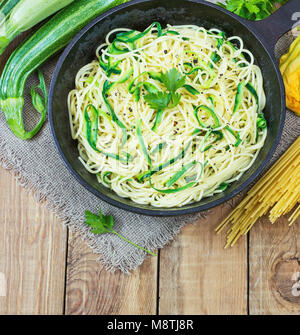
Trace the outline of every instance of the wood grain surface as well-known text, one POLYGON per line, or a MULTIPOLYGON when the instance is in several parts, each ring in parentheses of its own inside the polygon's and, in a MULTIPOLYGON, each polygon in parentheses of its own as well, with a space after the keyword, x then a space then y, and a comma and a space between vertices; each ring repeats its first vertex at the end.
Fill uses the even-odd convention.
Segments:
POLYGON ((0 271, 2 279, 2 285, 6 286, 0 300, 0 314, 63 314, 64 298, 64 288, 67 229, 57 221, 55 217, 42 206, 36 202, 30 194, 24 191, 7 171, 0 169, 0 223, 0 271))
POLYGON ((287 218, 282 217, 272 226, 267 218, 263 218, 253 229, 251 233, 250 240, 249 258, 250 264, 250 290, 249 294, 250 302, 250 314, 295 314, 300 315, 300 219, 292 226, 288 228, 288 223, 287 218))
MULTIPOLYGON (((103 269, 87 244, 61 224, 43 205, 36 202, 31 194, 26 192, 6 170, 0 169, 0 314, 137 314, 174 314, 300 314, 300 220, 289 229, 286 218, 281 219, 272 226, 266 218, 262 218, 253 229, 249 238, 243 237, 235 247, 224 250, 225 238, 224 234, 216 235, 214 230, 232 208, 224 205, 214 208, 205 219, 200 219, 192 225, 186 226, 173 242, 160 251, 159 257, 150 257, 131 275, 125 275, 119 272, 111 273, 103 269)), ((0 59, 0 72, 9 54, 9 50, 0 59)), ((23 35, 12 44, 14 48, 26 35, 23 35)))
POLYGON ((211 210, 211 214, 206 218, 185 227, 182 232, 171 245, 161 250, 159 286, 160 290, 159 314, 247 314, 247 239, 240 240, 235 248, 224 250, 224 236, 215 234, 214 229, 225 217, 231 209, 228 205, 221 205, 211 210))
POLYGON ((116 314, 143 315, 156 314, 156 307, 157 287, 156 283, 157 275, 157 257, 150 257, 134 272, 130 275, 124 274, 119 271, 112 273, 103 270, 97 260, 98 256, 94 254, 82 239, 71 232, 69 241, 67 279, 66 302, 66 314, 102 314, 107 315, 116 314))

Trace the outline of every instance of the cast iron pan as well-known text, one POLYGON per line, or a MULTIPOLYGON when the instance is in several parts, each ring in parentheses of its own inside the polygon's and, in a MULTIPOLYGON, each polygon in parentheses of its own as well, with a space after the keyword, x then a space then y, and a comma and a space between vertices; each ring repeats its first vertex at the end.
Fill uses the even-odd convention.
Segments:
POLYGON ((200 0, 133 0, 133 1, 111 9, 91 22, 72 40, 59 59, 51 82, 48 107, 51 128, 55 143, 60 154, 67 167, 74 177, 91 192, 103 200, 123 209, 146 215, 167 216, 198 212, 215 206, 233 197, 246 187, 261 173, 272 156, 281 136, 285 115, 285 98, 283 82, 273 53, 275 43, 280 36, 293 26, 292 15, 296 10, 300 11, 299 0, 292 0, 272 15, 263 21, 255 22, 245 20, 227 11, 216 5, 200 0), (102 43, 106 34, 113 29, 119 27, 125 27, 142 31, 154 21, 159 21, 163 27, 167 24, 192 24, 203 26, 208 29, 214 27, 225 31, 227 36, 238 35, 244 40, 245 47, 253 53, 256 61, 262 70, 267 101, 264 113, 268 123, 268 133, 265 144, 251 168, 244 174, 240 180, 235 182, 222 193, 217 195, 180 208, 158 208, 148 205, 140 205, 128 199, 119 197, 116 193, 97 183, 96 176, 87 172, 78 159, 77 141, 72 140, 69 128, 69 118, 67 110, 67 95, 74 87, 75 76, 80 68, 94 59, 96 47, 102 43))

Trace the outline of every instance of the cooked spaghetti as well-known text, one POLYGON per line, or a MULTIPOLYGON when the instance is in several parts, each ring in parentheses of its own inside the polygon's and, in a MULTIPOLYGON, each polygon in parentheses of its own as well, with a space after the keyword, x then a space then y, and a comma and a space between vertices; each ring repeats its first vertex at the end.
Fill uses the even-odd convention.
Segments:
POLYGON ((296 205, 297 207, 288 219, 290 225, 296 221, 300 214, 300 186, 299 182, 300 178, 300 136, 286 152, 255 185, 248 193, 244 199, 226 219, 221 224, 216 230, 220 233, 228 224, 233 223, 228 232, 226 246, 233 246, 240 236, 247 233, 257 221, 261 217, 269 212, 269 218, 272 224, 281 216, 290 212, 296 205))
POLYGON ((208 29, 192 25, 162 27, 156 22, 142 32, 126 29, 115 29, 106 36, 105 43, 99 46, 96 52, 97 59, 83 67, 77 74, 75 83, 77 88, 69 93, 68 104, 72 137, 78 140, 79 158, 87 170, 96 175, 99 182, 115 191, 120 197, 127 197, 140 204, 149 204, 159 207, 175 207, 191 203, 224 191, 232 182, 237 180, 251 167, 264 143, 267 132, 266 121, 262 112, 265 105, 262 74, 251 52, 244 48, 243 40, 236 36, 227 38, 222 30, 208 29))

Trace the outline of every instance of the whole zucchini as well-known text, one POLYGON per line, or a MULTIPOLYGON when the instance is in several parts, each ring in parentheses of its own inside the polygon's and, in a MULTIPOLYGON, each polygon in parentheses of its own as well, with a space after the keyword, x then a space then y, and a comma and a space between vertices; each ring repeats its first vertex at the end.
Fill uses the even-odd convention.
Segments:
MULTIPOLYGON (((0 81, 0 107, 6 117, 7 123, 15 135, 24 140, 32 138, 41 128, 45 120, 47 108, 46 103, 46 96, 43 98, 32 90, 33 105, 42 116, 32 131, 25 131, 23 121, 24 90, 26 82, 30 74, 35 70, 52 55, 61 49, 90 21, 102 13, 110 8, 125 2, 127 0, 77 0, 70 5, 59 12, 32 35, 26 42, 16 49, 9 59, 3 71, 0 81)), ((40 87, 43 92, 44 83, 40 76, 41 83, 40 87)))
POLYGON ((11 11, 21 0, 2 0, 0 3, 0 11, 4 16, 8 15, 11 11))
POLYGON ((0 3, 0 44, 1 42, 1 38, 2 38, 1 34, 4 27, 5 22, 8 15, 12 10, 21 0, 2 0, 0 3))
POLYGON ((22 0, 18 1, 14 0, 10 0, 4 8, 5 9, 10 11, 5 14, 5 11, 3 10, 2 16, 6 14, 4 26, 3 25, 0 34, 0 55, 4 52, 9 43, 17 36, 22 32, 27 30, 31 28, 40 22, 71 3, 75 0, 22 0))

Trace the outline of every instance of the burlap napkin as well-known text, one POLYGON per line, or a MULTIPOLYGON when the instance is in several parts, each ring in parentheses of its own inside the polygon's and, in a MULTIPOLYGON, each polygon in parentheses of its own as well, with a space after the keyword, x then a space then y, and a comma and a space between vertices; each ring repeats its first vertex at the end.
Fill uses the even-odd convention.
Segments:
MULTIPOLYGON (((47 207, 54 211, 62 221, 87 241, 93 252, 97 253, 102 264, 109 270, 119 269, 124 272, 128 272, 141 264, 147 255, 142 251, 132 246, 116 236, 110 234, 100 235, 92 234, 88 226, 84 224, 84 211, 88 209, 95 212, 101 207, 104 214, 111 214, 115 217, 116 231, 138 244, 150 250, 161 248, 174 238, 183 226, 209 214, 209 211, 193 215, 167 218, 149 217, 130 213, 109 205, 100 200, 85 189, 73 178, 64 165, 58 154, 54 145, 48 122, 34 139, 29 141, 22 141, 15 137, 7 127, 3 113, 0 113, 0 164, 5 168, 10 170, 23 186, 29 190, 33 191, 38 201, 45 201, 47 207)), ((283 152, 295 139, 300 133, 300 119, 288 111, 283 136, 275 156, 283 152)), ((58 57, 48 62, 42 67, 48 87, 58 57)), ((286 36, 278 43, 276 51, 278 56, 285 53, 291 41, 291 36, 286 36)), ((28 123, 32 123, 33 117, 32 106, 27 93, 24 112, 28 123)), ((28 82, 28 87, 37 82, 36 78, 31 78, 28 82)), ((214 226, 210 234, 214 234, 214 226)))

